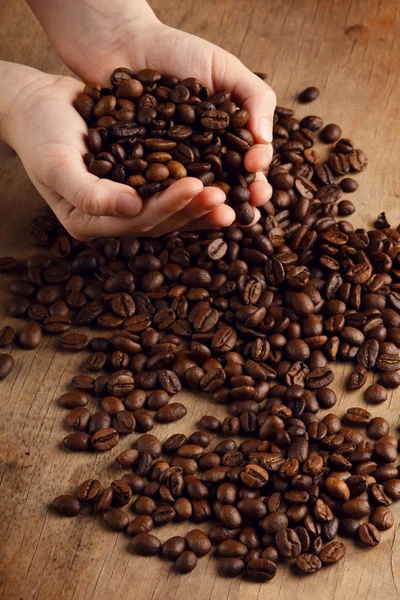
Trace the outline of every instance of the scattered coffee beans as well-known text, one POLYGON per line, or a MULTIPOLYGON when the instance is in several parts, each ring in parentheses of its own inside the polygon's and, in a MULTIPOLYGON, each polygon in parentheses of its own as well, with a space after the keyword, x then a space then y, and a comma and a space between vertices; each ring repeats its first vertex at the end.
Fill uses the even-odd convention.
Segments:
MULTIPOLYGON (((341 195, 357 190, 356 180, 346 177, 337 184, 337 178, 366 168, 367 158, 336 126, 311 115, 298 122, 291 109, 277 107, 274 119, 273 160, 266 174, 275 191, 257 224, 242 230, 237 226, 202 233, 176 232, 158 239, 102 238, 86 244, 72 240, 51 214, 33 219, 30 240, 37 246, 50 247, 54 256, 36 255, 26 262, 27 277, 11 282, 10 314, 31 319, 18 336, 23 348, 36 348, 44 335, 62 334, 62 349, 86 353, 83 370, 72 379, 72 389, 61 396, 60 404, 69 410, 65 423, 72 431, 63 440, 64 447, 77 451, 109 451, 125 435, 139 432, 135 445, 116 456, 120 467, 131 471, 103 487, 98 480, 85 480, 74 495, 58 496, 51 506, 62 515, 76 516, 84 502, 100 515, 106 525, 131 537, 130 550, 147 557, 159 554, 174 562, 178 572, 187 573, 215 546, 219 572, 226 577, 243 576, 262 583, 275 577, 278 560, 291 560, 300 573, 313 573, 344 558, 347 546, 335 536, 355 537, 369 547, 380 543, 380 532, 394 526, 390 503, 400 498, 396 437, 390 435, 389 422, 360 407, 349 408, 342 419, 331 413, 320 419, 317 411, 334 407, 337 397, 330 387, 335 375, 328 362, 354 362, 349 389, 361 389, 370 370, 379 371, 379 381, 364 392, 368 403, 385 402, 388 388, 400 386, 400 298, 397 280, 400 233, 379 217, 376 230, 355 229, 349 221, 335 219, 354 213, 354 205, 341 195), (177 432, 163 441, 150 433, 156 422, 171 423, 185 416, 186 407, 174 398, 182 386, 207 393, 231 412, 222 422, 208 414, 200 419, 200 429, 188 437, 177 432), (175 536, 162 544, 152 529, 186 519, 196 524, 185 537, 175 536), (314 147, 319 129, 321 141, 335 145, 324 163, 314 147), (99 399, 100 409, 92 414, 86 406, 92 396, 99 399), (92 338, 74 327, 105 331, 92 338)), ((253 219, 248 187, 255 177, 243 169, 243 155, 254 142, 246 126, 249 115, 233 103, 228 92, 212 94, 193 77, 181 81, 148 69, 135 74, 121 67, 113 72, 109 90, 89 83, 75 105, 90 126, 85 161, 91 173, 129 184, 146 198, 188 174, 222 189, 236 211, 239 225, 249 225, 253 219)), ((13 368, 12 356, 1 354, 0 377, 5 377, 13 368)), ((0 333, 1 346, 12 344, 14 331, 6 326, 0 333)), ((16 259, 0 259, 0 270, 15 269, 16 259)), ((309 87, 299 98, 310 102, 319 92, 309 87)))

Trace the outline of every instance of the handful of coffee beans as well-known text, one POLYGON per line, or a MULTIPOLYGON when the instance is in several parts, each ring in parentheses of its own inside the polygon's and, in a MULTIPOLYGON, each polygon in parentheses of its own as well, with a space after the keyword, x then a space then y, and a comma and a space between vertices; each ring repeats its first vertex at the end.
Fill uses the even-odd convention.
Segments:
POLYGON ((249 225, 254 219, 254 211, 251 205, 248 185, 255 180, 255 174, 244 170, 243 155, 254 143, 250 130, 245 128, 249 115, 247 111, 238 107, 231 99, 231 93, 227 91, 213 94, 195 78, 190 77, 180 81, 175 76, 164 76, 155 70, 145 69, 135 74, 127 68, 117 68, 110 77, 111 88, 102 88, 98 83, 88 83, 74 105, 89 125, 88 142, 90 151, 84 158, 90 172, 99 177, 105 177, 133 187, 144 199, 166 188, 187 175, 199 178, 205 186, 211 185, 222 188, 227 197, 227 201, 234 208, 239 225, 249 225))
MULTIPOLYGON (((341 195, 354 192, 359 184, 347 174, 365 169, 366 155, 332 123, 323 127, 322 119, 314 114, 297 121, 291 109, 277 107, 274 120, 274 158, 266 174, 274 190, 256 226, 198 233, 174 232, 159 239, 103 238, 87 243, 74 241, 51 214, 32 220, 31 242, 43 250, 22 264, 12 257, 0 258, 0 270, 20 274, 11 284, 10 314, 31 320, 19 333, 6 325, 0 332, 1 348, 16 342, 28 351, 36 349, 44 335, 60 334, 62 351, 85 352, 85 359, 59 403, 68 411, 63 445, 72 451, 109 451, 124 437, 135 433, 135 444, 117 455, 117 463, 127 472, 109 485, 86 479, 73 494, 56 497, 52 506, 61 515, 74 516, 89 505, 109 527, 130 537, 129 550, 147 556, 160 555, 175 562, 177 571, 187 574, 215 544, 221 574, 228 577, 242 575, 261 582, 274 578, 278 560, 288 561, 297 572, 312 573, 345 557, 347 544, 336 539, 338 533, 372 547, 379 543, 382 532, 394 526, 390 504, 400 498, 396 437, 391 435, 388 421, 354 405, 341 418, 333 413, 318 417, 319 408, 332 409, 336 403, 331 362, 346 361, 355 364, 347 385, 351 391, 365 386, 369 369, 378 372, 378 381, 364 391, 367 404, 385 403, 389 389, 400 386, 400 232, 390 226, 382 212, 373 230, 356 229, 344 218, 355 211, 353 203, 341 195), (186 416, 186 407, 174 397, 183 387, 204 392, 228 410, 224 420, 206 414, 190 437, 177 432, 163 442, 150 433, 156 423, 173 423, 186 416), (211 525, 207 536, 196 527, 184 537, 175 536, 162 544, 152 529, 183 520, 211 525), (319 129, 321 142, 332 144, 327 162, 322 161, 315 146, 319 129), (93 397, 100 405, 93 411, 93 397)), ((252 176, 242 170, 242 154, 252 142, 243 127, 248 119, 225 93, 212 96, 194 79, 179 81, 148 70, 137 74, 118 68, 111 77, 112 90, 89 84, 78 100, 79 110, 91 125, 86 162, 93 173, 134 184, 143 196, 159 190, 187 173, 198 175, 206 185, 219 185, 234 204, 245 198, 252 176)), ((8 376, 14 365, 11 355, 0 355, 0 377, 8 376)))

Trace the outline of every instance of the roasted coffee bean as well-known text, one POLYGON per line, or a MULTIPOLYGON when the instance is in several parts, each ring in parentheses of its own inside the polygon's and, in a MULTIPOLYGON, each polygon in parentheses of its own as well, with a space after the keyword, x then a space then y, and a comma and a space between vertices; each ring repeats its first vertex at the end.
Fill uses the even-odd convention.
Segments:
POLYGON ((210 552, 211 548, 211 543, 208 537, 201 530, 197 529, 193 529, 188 532, 185 537, 186 542, 187 546, 195 555, 199 557, 204 556, 210 552))
POLYGON ((305 553, 299 555, 296 559, 295 565, 302 573, 309 574, 317 572, 322 566, 322 563, 319 557, 313 554, 309 553, 305 553))
POLYGON ((185 550, 177 559, 175 565, 177 570, 181 573, 188 573, 194 570, 197 565, 197 556, 193 552, 185 550))
POLYGON ((323 548, 319 554, 319 558, 324 565, 337 563, 345 557, 347 550, 346 545, 341 542, 333 542, 335 541, 329 543, 323 548))
POLYGON ((63 394, 60 398, 60 405, 64 408, 74 409, 74 408, 86 406, 89 400, 89 398, 87 394, 83 392, 68 392, 63 394))
POLYGON ((186 549, 186 543, 185 538, 179 536, 175 536, 170 538, 162 545, 161 554, 163 557, 169 560, 176 560, 186 549))
POLYGON ((372 524, 380 531, 384 531, 389 529, 393 526, 394 522, 394 518, 393 514, 389 508, 382 506, 378 506, 373 512, 370 519, 372 524))
POLYGON ((14 367, 14 361, 13 357, 9 354, 8 354, 2 353, 4 354, 0 354, 0 380, 4 379, 10 374, 14 367))
POLYGON ((79 431, 86 431, 88 427, 91 416, 91 412, 86 408, 82 408, 78 407, 71 410, 65 419, 65 427, 68 429, 75 429, 79 431))
POLYGON ((299 101, 303 103, 307 103, 311 102, 317 98, 318 98, 319 94, 319 89, 315 87, 307 87, 299 96, 299 101))
POLYGON ((71 351, 80 351, 87 347, 89 342, 89 338, 85 334, 75 333, 70 333, 62 337, 61 343, 64 348, 71 351))
POLYGON ((118 508, 111 508, 102 512, 102 518, 105 524, 111 529, 117 531, 123 531, 127 527, 129 523, 129 519, 127 514, 122 510, 118 508))
POLYGON ((358 534, 360 539, 365 545, 370 546, 374 546, 378 545, 381 540, 381 536, 378 530, 373 523, 363 523, 358 530, 358 534))
POLYGON ((10 326, 4 326, 0 331, 0 347, 2 348, 10 345, 13 343, 15 335, 14 329, 10 326))
POLYGON ((287 558, 297 558, 301 552, 301 544, 299 539, 296 533, 293 529, 288 528, 284 528, 279 530, 276 535, 275 540, 276 545, 279 552, 282 557, 287 558))
POLYGON ((51 506, 55 511, 61 515, 70 517, 74 517, 78 515, 81 509, 81 505, 78 499, 73 496, 69 495, 62 495, 55 498, 54 499, 51 506))
POLYGON ((92 435, 91 442, 93 448, 98 451, 105 451, 109 450, 115 446, 119 442, 119 437, 118 433, 115 429, 111 428, 106 428, 98 430, 92 435))
POLYGON ((373 384, 366 389, 365 395, 365 399, 368 404, 380 404, 386 401, 388 397, 388 393, 386 389, 382 385, 378 384, 373 384))
POLYGON ((225 577, 236 577, 240 575, 244 572, 245 568, 245 564, 242 559, 230 557, 226 557, 218 561, 218 570, 221 575, 225 577))
POLYGON ((246 571, 246 575, 251 579, 258 582, 263 582, 268 581, 274 578, 276 574, 276 564, 268 559, 264 559, 260 558, 251 560, 247 565, 246 571))
POLYGON ((155 536, 151 534, 147 533, 139 533, 133 539, 131 547, 132 551, 143 556, 151 556, 155 555, 159 553, 161 549, 161 543, 159 539, 155 536))
POLYGON ((75 432, 66 436, 63 441, 63 446, 70 450, 77 451, 82 451, 89 450, 91 445, 91 438, 90 434, 83 432, 75 432))
POLYGON ((82 502, 86 502, 88 503, 95 502, 101 491, 101 485, 100 481, 91 479, 87 479, 79 486, 77 490, 76 497, 82 502))
POLYGON ((332 143, 337 141, 340 137, 342 133, 341 129, 338 125, 334 124, 327 124, 323 129, 320 134, 320 137, 323 142, 328 143, 332 143))
POLYGON ((21 345, 24 349, 35 349, 41 343, 43 335, 41 328, 37 323, 28 323, 21 331, 19 335, 19 341, 21 345))

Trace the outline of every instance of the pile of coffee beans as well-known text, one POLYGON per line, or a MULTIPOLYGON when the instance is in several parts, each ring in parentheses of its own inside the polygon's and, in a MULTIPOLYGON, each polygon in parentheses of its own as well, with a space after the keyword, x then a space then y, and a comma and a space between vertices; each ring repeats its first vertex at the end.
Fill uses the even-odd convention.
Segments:
POLYGON ((246 172, 243 162, 243 155, 255 143, 251 134, 245 127, 250 114, 233 103, 229 90, 213 94, 195 78, 190 77, 180 81, 175 76, 164 76, 155 70, 145 69, 135 74, 127 68, 116 68, 110 78, 111 88, 102 88, 100 84, 93 82, 87 84, 75 103, 76 109, 89 125, 88 142, 90 152, 83 157, 90 172, 99 177, 105 177, 135 188, 144 199, 168 187, 178 180, 187 176, 197 177, 203 184, 220 187, 226 194, 228 203, 233 205, 239 224, 248 225, 254 220, 255 213, 251 205, 248 187, 255 179, 255 173, 246 172))
MULTIPOLYGON (((372 546, 380 541, 380 532, 394 525, 389 505, 400 496, 396 438, 390 434, 388 422, 359 407, 350 408, 341 419, 332 413, 320 419, 317 412, 335 406, 333 361, 347 361, 355 364, 347 386, 352 390, 364 387, 369 369, 379 372, 378 381, 365 390, 366 403, 385 403, 388 389, 400 386, 400 233, 380 214, 374 230, 356 229, 344 218, 355 211, 353 203, 342 195, 354 192, 359 184, 347 174, 365 169, 368 160, 336 124, 323 124, 321 117, 310 115, 299 121, 291 109, 277 107, 274 120, 274 157, 266 174, 274 190, 257 224, 243 229, 236 224, 220 231, 175 232, 158 239, 102 238, 85 244, 72 239, 52 215, 34 218, 30 234, 31 243, 44 250, 22 263, 11 257, 0 258, 0 271, 19 274, 10 284, 9 314, 31 320, 17 333, 7 325, 0 331, 0 347, 17 343, 28 351, 38 347, 44 335, 61 334, 60 345, 64 352, 90 352, 59 403, 67 410, 65 448, 76 451, 108 451, 118 443, 120 436, 139 433, 134 446, 118 455, 119 466, 130 471, 106 487, 93 480, 83 482, 75 495, 55 498, 53 508, 63 515, 75 516, 87 502, 111 528, 133 535, 132 550, 145 555, 159 554, 174 561, 179 572, 189 572, 215 544, 222 574, 231 576, 242 574, 262 582, 274 577, 279 559, 292 560, 300 571, 310 573, 345 556, 346 544, 335 540, 337 533, 372 546), (208 414, 201 419, 200 429, 188 437, 178 432, 162 443, 150 433, 156 423, 173 423, 186 415, 186 406, 173 398, 183 387, 208 393, 217 404, 226 405, 228 415, 222 422, 208 414), (174 537, 162 546, 151 528, 187 518, 195 523, 212 522, 208 537, 196 529, 184 538, 174 537), (332 145, 327 161, 322 161, 315 145, 318 139, 332 145), (131 505, 137 515, 132 522, 122 507, 131 505), (99 399, 98 411, 88 410, 90 398, 99 399)), ((205 185, 220 185, 230 202, 248 205, 249 175, 242 168, 243 153, 252 144, 245 126, 247 118, 226 93, 212 95, 194 79, 179 81, 148 70, 135 75, 119 68, 112 74, 112 90, 89 83, 76 105, 90 124, 88 166, 94 174, 133 184, 144 196, 162 189, 186 173, 198 176, 205 185), (154 173, 162 173, 163 180, 154 181, 154 173)), ((0 378, 7 376, 14 366, 11 355, 0 354, 0 378)))
POLYGON ((239 417, 226 417, 222 422, 206 414, 200 421, 201 431, 195 431, 189 436, 175 433, 163 442, 151 434, 140 435, 132 449, 126 450, 116 458, 121 468, 133 470, 105 487, 97 480, 85 480, 74 495, 63 495, 54 499, 52 507, 61 515, 76 516, 84 505, 89 505, 111 529, 124 532, 134 540, 128 546, 132 552, 146 556, 159 555, 175 562, 178 571, 185 573, 194 569, 198 558, 209 553, 214 544, 220 573, 229 577, 242 575, 265 582, 275 577, 277 561, 290 561, 297 572, 314 573, 323 566, 338 562, 346 555, 346 543, 336 540, 338 534, 348 538, 358 538, 365 546, 376 546, 381 540, 381 532, 390 529, 395 521, 389 505, 400 498, 400 481, 395 463, 397 456, 397 439, 389 435, 389 424, 384 418, 374 418, 363 408, 349 408, 342 420, 331 412, 321 420, 313 413, 304 413, 296 418, 286 402, 301 391, 297 385, 286 387, 279 385, 258 417, 262 424, 262 435, 238 443, 231 437, 224 437, 210 450, 212 434, 237 435, 241 427, 239 417), (189 531, 185 537, 175 536, 163 543, 150 531, 173 522, 188 520, 196 524, 212 522, 208 535, 197 529, 189 531), (359 425, 365 426, 370 442, 359 429, 359 425), (122 507, 130 510, 136 515, 133 519, 122 507))

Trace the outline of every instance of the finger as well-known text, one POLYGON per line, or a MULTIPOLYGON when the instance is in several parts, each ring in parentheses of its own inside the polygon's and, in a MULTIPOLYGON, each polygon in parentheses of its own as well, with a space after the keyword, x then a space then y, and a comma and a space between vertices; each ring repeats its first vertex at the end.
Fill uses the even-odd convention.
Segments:
POLYGON ((252 172, 257 172, 262 170, 266 168, 270 163, 272 159, 273 153, 272 144, 256 144, 249 149, 246 153, 244 159, 244 165, 247 171, 252 172))
POLYGON ((68 144, 47 144, 45 149, 41 148, 41 163, 39 167, 41 180, 49 189, 65 199, 73 206, 83 213, 93 216, 120 216, 133 217, 139 214, 142 208, 142 201, 138 193, 128 186, 106 179, 101 179, 88 172, 87 168, 78 149, 68 144))
POLYGON ((200 194, 204 192, 204 187, 200 180, 192 177, 186 177, 176 182, 165 190, 149 198, 144 200, 143 209, 140 215, 135 219, 134 224, 136 231, 140 233, 149 232, 157 226, 170 218, 174 219, 176 214, 183 209, 200 194))
POLYGON ((261 206, 267 202, 272 196, 273 191, 271 186, 265 177, 262 173, 258 173, 255 181, 249 186, 249 190, 251 194, 251 198, 250 200, 253 207, 261 206))
POLYGON ((219 188, 209 186, 192 199, 184 208, 164 221, 151 232, 151 236, 159 236, 171 231, 176 231, 207 214, 212 210, 225 202, 226 197, 223 191, 219 188))
POLYGON ((87 240, 102 236, 145 235, 150 233, 160 223, 182 209, 199 193, 203 191, 203 187, 200 181, 194 178, 187 178, 179 181, 165 191, 154 196, 145 201, 144 209, 138 217, 132 218, 109 216, 98 216, 88 215, 70 204, 59 195, 56 199, 54 193, 50 199, 47 195, 45 198, 52 207, 56 215, 61 221, 72 236, 80 240, 87 240))
POLYGON ((196 220, 181 228, 181 231, 192 231, 210 229, 217 229, 229 226, 234 222, 235 218, 234 210, 230 206, 223 204, 212 210, 206 215, 196 220))

